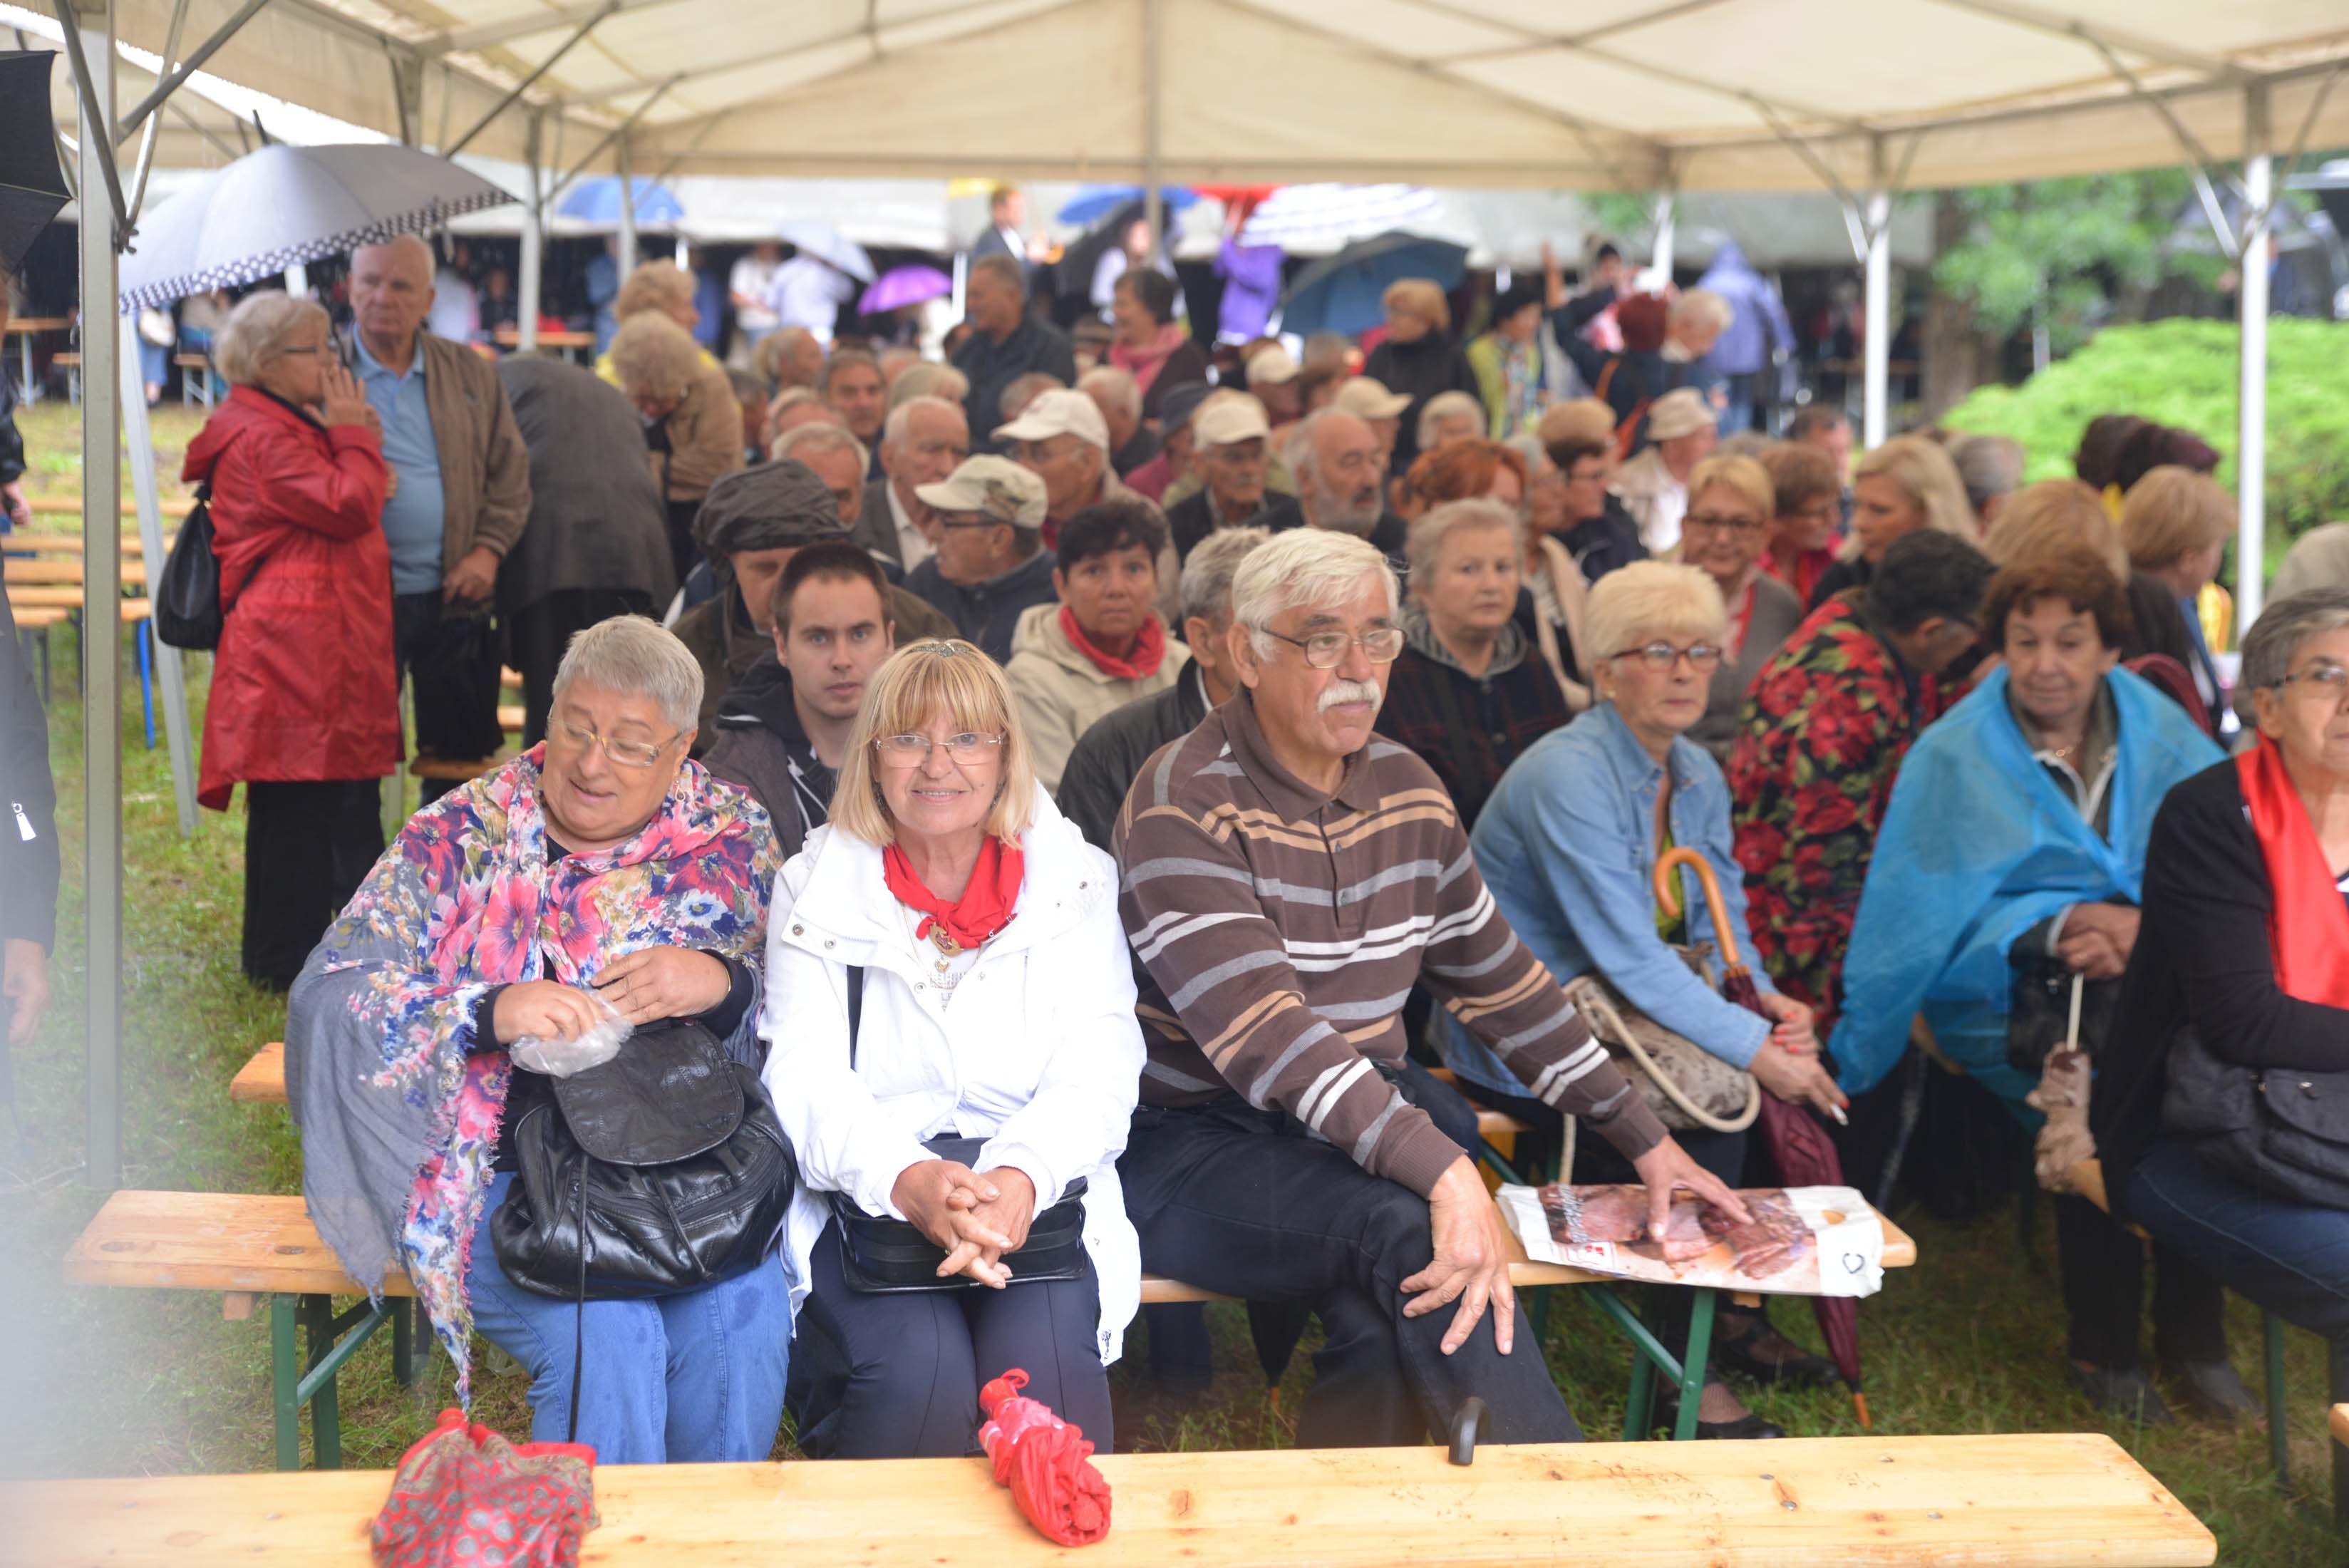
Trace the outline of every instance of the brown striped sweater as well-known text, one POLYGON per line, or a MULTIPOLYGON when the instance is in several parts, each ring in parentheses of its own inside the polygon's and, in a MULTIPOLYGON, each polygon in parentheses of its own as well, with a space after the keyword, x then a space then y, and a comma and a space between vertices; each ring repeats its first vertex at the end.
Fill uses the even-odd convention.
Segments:
POLYGON ((1334 794, 1310 790, 1274 759, 1244 691, 1149 760, 1130 792, 1114 836, 1123 878, 1121 910, 1140 970, 1138 1011, 1149 1052, 1140 1096, 1146 1105, 1181 1107, 1235 1089, 1257 1107, 1282 1109, 1369 1170, 1425 1195, 1462 1151, 1376 1070, 1405 1055, 1402 1007, 1413 983, 1422 981, 1544 1101, 1594 1126, 1629 1158, 1642 1154, 1663 1137, 1663 1127, 1629 1086, 1548 973, 1502 919, 1476 868, 1451 800, 1421 758, 1380 736, 1349 759, 1334 794))

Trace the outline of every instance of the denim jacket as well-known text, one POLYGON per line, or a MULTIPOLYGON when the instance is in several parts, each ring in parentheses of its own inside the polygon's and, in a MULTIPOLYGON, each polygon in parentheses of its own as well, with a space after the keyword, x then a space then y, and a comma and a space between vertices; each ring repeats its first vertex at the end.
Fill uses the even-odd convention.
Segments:
MULTIPOLYGON (((1746 1066, 1769 1035, 1771 1022, 1726 1000, 1692 972, 1658 933, 1652 885, 1655 805, 1664 771, 1640 746, 1612 704, 1603 701, 1534 743, 1503 775, 1471 834, 1472 853, 1500 910, 1516 934, 1561 981, 1596 971, 1654 1020, 1733 1064, 1746 1066)), ((1702 852, 1714 869, 1743 956, 1749 948, 1742 871, 1733 853, 1728 790, 1719 765, 1699 746, 1683 737, 1671 743, 1671 841, 1702 852)), ((1460 1076, 1505 1094, 1527 1093, 1483 1044, 1446 1016, 1440 1040, 1447 1063, 1460 1076)), ((1720 946, 1707 902, 1691 872, 1680 872, 1690 940, 1720 946)), ((1757 967, 1753 978, 1765 995, 1775 989, 1757 967)))

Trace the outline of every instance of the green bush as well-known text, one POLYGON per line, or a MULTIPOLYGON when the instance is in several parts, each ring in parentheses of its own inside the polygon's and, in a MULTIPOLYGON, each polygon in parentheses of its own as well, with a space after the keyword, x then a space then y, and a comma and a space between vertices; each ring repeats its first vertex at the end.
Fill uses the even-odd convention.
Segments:
MULTIPOLYGON (((2105 328, 2083 348, 2019 387, 1980 388, 1945 417, 1948 427, 2008 436, 2021 442, 2028 454, 2028 479, 2069 476, 2080 434, 2093 417, 2124 411, 2196 432, 2222 454, 2218 482, 2232 489, 2239 433, 2238 389, 2239 329, 2232 322, 2181 318, 2105 328)), ((2270 321, 2266 512, 2271 557, 2293 536, 2328 520, 2349 518, 2349 325, 2279 317, 2270 321)))

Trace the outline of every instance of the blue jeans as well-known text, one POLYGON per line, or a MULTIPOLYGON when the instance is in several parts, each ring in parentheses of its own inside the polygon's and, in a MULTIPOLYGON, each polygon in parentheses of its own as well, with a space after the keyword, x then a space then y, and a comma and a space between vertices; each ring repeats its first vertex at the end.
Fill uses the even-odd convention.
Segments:
POLYGON ((2177 1251, 2228 1287, 2294 1324, 2322 1335, 2338 1346, 2349 1342, 2349 1210, 2313 1207, 2259 1192, 2205 1168, 2187 1148, 2166 1143, 2152 1147, 2132 1170, 2126 1197, 2129 1214, 2158 1240, 2177 1251))
MULTIPOLYGON (((779 1262, 772 1260, 748 1273, 689 1293, 648 1300, 590 1301, 585 1305, 577 1440, 594 1446, 600 1464, 762 1460, 770 1455, 781 1422, 791 1328, 787 1285, 779 1262)), ((497 1174, 473 1238, 469 1281, 477 1329, 530 1371, 533 1439, 561 1442, 568 1431, 577 1306, 526 1291, 508 1281, 496 1258, 489 1225, 515 1176, 497 1174)))

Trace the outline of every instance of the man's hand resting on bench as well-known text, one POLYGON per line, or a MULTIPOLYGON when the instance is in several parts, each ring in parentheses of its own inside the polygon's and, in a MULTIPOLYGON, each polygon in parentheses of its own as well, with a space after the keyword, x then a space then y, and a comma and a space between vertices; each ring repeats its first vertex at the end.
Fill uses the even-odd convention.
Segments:
POLYGON ((1509 1253, 1498 1212, 1473 1162, 1464 1155, 1445 1170, 1428 1197, 1433 1257, 1426 1268, 1402 1282, 1402 1292, 1414 1297, 1404 1308, 1406 1317, 1424 1315, 1457 1299, 1459 1305, 1441 1345, 1444 1355, 1454 1354, 1466 1340, 1489 1306, 1494 1314, 1493 1331, 1496 1347, 1505 1355, 1512 1352, 1514 1334, 1514 1295, 1509 1278, 1509 1253))
POLYGON ((1660 1242, 1663 1240, 1672 1196, 1676 1189, 1685 1189, 1727 1214, 1739 1224, 1751 1223, 1751 1212, 1727 1185, 1695 1163, 1674 1139, 1667 1136, 1632 1163, 1646 1189, 1649 1202, 1651 1239, 1660 1242))

